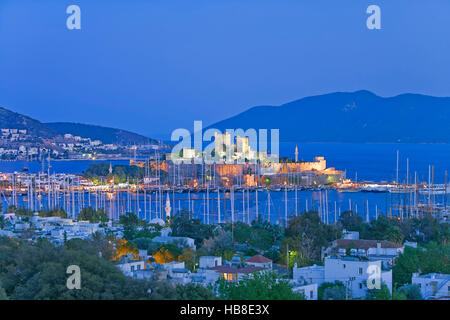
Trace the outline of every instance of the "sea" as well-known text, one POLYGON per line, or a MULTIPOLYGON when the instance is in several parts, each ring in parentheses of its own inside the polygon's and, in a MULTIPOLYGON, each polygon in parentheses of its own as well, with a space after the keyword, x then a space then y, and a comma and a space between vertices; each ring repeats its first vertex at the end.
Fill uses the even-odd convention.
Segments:
MULTIPOLYGON (((319 211, 323 221, 329 223, 336 221, 341 213, 347 210, 351 210, 362 216, 366 220, 371 220, 380 215, 407 216, 415 214, 408 204, 429 202, 425 195, 420 195, 416 198, 410 193, 402 194, 355 192, 341 192, 334 190, 315 191, 258 192, 258 196, 253 192, 236 192, 233 211, 232 208, 230 194, 200 193, 188 195, 184 193, 167 193, 161 200, 157 194, 122 195, 116 200, 102 202, 93 195, 83 195, 76 202, 76 206, 70 206, 66 209, 72 216, 76 216, 82 206, 106 206, 110 217, 116 219, 125 211, 135 212, 139 217, 148 221, 155 218, 165 218, 164 206, 169 197, 172 215, 184 209, 193 212, 192 217, 199 219, 205 223, 214 223, 232 220, 246 222, 259 218, 283 225, 293 217, 307 210, 313 209, 319 211), (404 209, 399 209, 399 205, 403 205, 404 209)), ((280 143, 280 156, 294 158, 295 146, 299 148, 299 160, 311 161, 317 156, 324 156, 329 166, 346 172, 346 177, 356 181, 389 182, 395 181, 397 174, 397 152, 398 156, 398 174, 400 183, 406 181, 406 175, 409 171, 409 181, 414 181, 414 175, 417 171, 418 181, 427 181, 432 167, 435 185, 445 183, 445 172, 450 170, 450 144, 343 144, 321 143, 280 143)), ((127 160, 104 161, 100 160, 66 160, 51 162, 51 172, 80 174, 93 163, 107 162, 113 164, 128 164, 127 160)), ((9 172, 20 171, 26 167, 31 172, 39 172, 42 168, 42 164, 38 162, 12 161, 0 161, 0 172, 9 172)), ((449 205, 450 195, 434 195, 433 203, 443 206, 449 205)), ((1 197, 5 207, 8 203, 7 197, 1 197)), ((47 202, 43 196, 41 204, 44 208, 47 202)))

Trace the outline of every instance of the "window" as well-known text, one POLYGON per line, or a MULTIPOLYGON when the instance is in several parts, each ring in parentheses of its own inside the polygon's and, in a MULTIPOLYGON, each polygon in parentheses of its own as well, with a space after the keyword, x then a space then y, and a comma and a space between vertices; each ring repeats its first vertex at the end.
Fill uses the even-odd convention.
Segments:
POLYGON ((223 279, 228 281, 232 281, 236 279, 236 275, 232 273, 223 273, 223 279))
POLYGON ((363 273, 363 268, 359 268, 359 274, 362 275, 363 273))
POLYGON ((432 282, 431 283, 432 289, 432 293, 433 295, 436 294, 437 290, 437 283, 438 282, 434 281, 432 282))
POLYGON ((359 288, 362 289, 363 287, 362 283, 359 283, 359 288))
POLYGON ((131 271, 134 271, 134 266, 131 266, 131 271))
MULTIPOLYGON (((310 291, 310 299, 313 299, 313 291, 312 290, 310 291)), ((450 287, 449 287, 450 288, 450 287)), ((450 289, 449 289, 450 290, 450 289)))
POLYGON ((343 268, 345 269, 346 268, 346 264, 343 264, 343 268))

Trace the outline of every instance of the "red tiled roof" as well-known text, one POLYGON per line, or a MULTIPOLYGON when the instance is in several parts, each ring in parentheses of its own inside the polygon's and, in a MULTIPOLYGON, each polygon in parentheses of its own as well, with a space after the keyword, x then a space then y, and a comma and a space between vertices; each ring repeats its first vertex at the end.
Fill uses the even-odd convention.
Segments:
POLYGON ((263 270, 265 270, 265 268, 249 266, 244 267, 240 268, 231 267, 221 265, 223 266, 218 266, 210 268, 208 269, 217 271, 221 273, 251 273, 263 270))
POLYGON ((381 248, 399 248, 403 247, 403 245, 388 241, 380 240, 367 240, 359 239, 361 240, 343 239, 340 239, 336 240, 336 248, 351 249, 351 248, 358 249, 364 249, 366 250, 370 248, 377 248, 377 243, 381 243, 381 248))
POLYGON ((268 263, 273 261, 261 255, 256 255, 252 257, 251 257, 245 261, 247 262, 256 263, 268 263))

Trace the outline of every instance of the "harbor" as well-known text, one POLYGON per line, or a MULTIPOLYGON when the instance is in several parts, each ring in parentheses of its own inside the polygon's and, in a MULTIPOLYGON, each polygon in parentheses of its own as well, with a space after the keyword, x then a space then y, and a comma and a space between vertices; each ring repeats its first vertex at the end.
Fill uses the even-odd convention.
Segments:
MULTIPOLYGON (((150 223, 154 221, 165 221, 169 216, 183 213, 206 224, 213 224, 238 221, 250 223, 254 220, 268 221, 285 227, 289 220, 303 212, 311 210, 317 211, 324 223, 335 223, 343 212, 350 211, 361 216, 367 222, 381 215, 403 219, 431 214, 446 220, 448 215, 450 191, 446 172, 444 172, 444 183, 434 183, 436 174, 433 166, 429 165, 429 176, 419 180, 417 172, 410 172, 409 165, 403 178, 397 166, 395 180, 391 182, 370 182, 347 179, 341 171, 323 166, 317 170, 301 170, 294 172, 287 170, 288 164, 279 164, 276 174, 263 173, 264 165, 199 165, 174 163, 155 159, 143 160, 130 159, 129 164, 143 169, 143 176, 135 179, 127 177, 127 181, 115 181, 111 162, 104 178, 92 179, 80 174, 60 173, 52 172, 52 163, 47 161, 39 172, 12 172, 0 173, 1 199, 4 208, 13 207, 33 211, 63 209, 70 218, 75 219, 83 208, 104 209, 111 221, 118 221, 122 215, 131 212, 150 223)), ((315 162, 326 161, 321 159, 315 162)))

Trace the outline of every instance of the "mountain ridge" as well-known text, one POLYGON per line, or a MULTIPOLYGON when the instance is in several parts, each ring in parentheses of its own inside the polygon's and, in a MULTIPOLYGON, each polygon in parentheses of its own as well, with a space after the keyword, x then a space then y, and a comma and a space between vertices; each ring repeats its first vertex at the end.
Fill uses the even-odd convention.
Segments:
POLYGON ((117 128, 101 126, 99 125, 86 124, 74 122, 50 122, 44 124, 48 126, 48 127, 62 134, 66 134, 66 133, 78 136, 89 137, 93 140, 100 140, 106 144, 157 144, 158 140, 146 137, 142 135, 129 131, 117 128))
POLYGON ((0 106, 0 128, 17 129, 25 129, 31 134, 40 137, 45 138, 49 138, 56 135, 58 133, 51 129, 46 126, 40 121, 19 113, 10 110, 0 106))
POLYGON ((37 139, 50 139, 62 136, 67 133, 80 136, 84 138, 90 138, 93 140, 100 140, 106 144, 112 143, 124 145, 141 144, 157 144, 159 141, 130 131, 114 128, 96 125, 70 122, 58 122, 44 123, 38 120, 22 114, 21 114, 0 106, 0 128, 11 129, 26 129, 28 134, 37 139))
POLYGON ((260 129, 280 129, 280 142, 326 142, 349 143, 450 143, 450 97, 436 97, 420 94, 406 93, 390 97, 381 97, 367 90, 360 90, 352 92, 336 92, 306 97, 277 106, 260 106, 252 107, 236 115, 213 124, 204 129, 213 128, 221 130, 241 128, 245 130, 249 128, 260 129))

